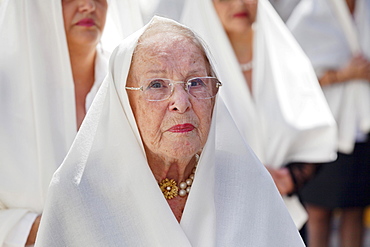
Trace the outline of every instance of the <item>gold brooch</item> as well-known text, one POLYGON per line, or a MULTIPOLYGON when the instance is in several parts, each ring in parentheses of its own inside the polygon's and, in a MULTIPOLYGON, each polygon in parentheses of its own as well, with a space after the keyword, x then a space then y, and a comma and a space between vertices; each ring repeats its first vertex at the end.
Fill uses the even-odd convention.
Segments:
POLYGON ((169 180, 168 178, 163 179, 159 184, 161 190, 163 194, 166 199, 171 199, 178 196, 179 195, 182 197, 184 197, 190 193, 191 186, 192 186, 198 161, 199 159, 199 155, 195 153, 195 158, 196 162, 195 166, 192 171, 192 172, 189 176, 185 181, 179 183, 179 188, 177 185, 176 181, 173 179, 169 180))
POLYGON ((160 187, 163 194, 166 199, 171 199, 177 196, 178 194, 178 188, 175 180, 173 179, 169 180, 168 178, 164 178, 159 184, 160 187))

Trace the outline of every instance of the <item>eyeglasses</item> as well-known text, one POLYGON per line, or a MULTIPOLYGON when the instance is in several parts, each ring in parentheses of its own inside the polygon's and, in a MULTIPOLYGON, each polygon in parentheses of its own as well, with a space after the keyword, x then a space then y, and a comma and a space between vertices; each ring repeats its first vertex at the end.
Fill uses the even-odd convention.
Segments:
POLYGON ((174 81, 170 79, 162 78, 156 78, 148 79, 143 82, 141 87, 124 87, 128 90, 133 90, 142 91, 144 94, 144 98, 149 101, 162 101, 170 98, 174 90, 175 84, 184 84, 184 88, 189 94, 195 98, 200 99, 209 99, 215 97, 219 89, 222 84, 217 78, 213 77, 198 77, 189 79, 185 82, 181 81, 174 81))

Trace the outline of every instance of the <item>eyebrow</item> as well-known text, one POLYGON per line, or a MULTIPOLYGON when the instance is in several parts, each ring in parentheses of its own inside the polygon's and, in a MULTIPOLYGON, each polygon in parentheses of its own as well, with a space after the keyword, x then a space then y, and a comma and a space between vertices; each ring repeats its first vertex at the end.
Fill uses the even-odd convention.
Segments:
MULTIPOLYGON (((167 73, 167 70, 150 70, 145 73, 146 74, 162 74, 167 73)), ((188 72, 187 73, 191 75, 192 74, 196 74, 201 72, 203 70, 192 70, 188 72)))

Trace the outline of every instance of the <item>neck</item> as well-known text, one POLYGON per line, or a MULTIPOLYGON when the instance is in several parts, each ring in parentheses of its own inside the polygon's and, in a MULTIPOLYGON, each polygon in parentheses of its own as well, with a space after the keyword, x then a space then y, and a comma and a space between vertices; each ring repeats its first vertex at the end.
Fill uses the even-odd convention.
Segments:
POLYGON ((355 9, 355 2, 357 1, 353 0, 346 0, 346 2, 351 14, 353 14, 355 9))
POLYGON ((76 47, 69 47, 69 52, 72 71, 74 83, 75 96, 76 112, 77 128, 79 128, 86 114, 86 98, 92 87, 94 83, 95 79, 95 64, 96 48, 87 46, 85 47, 80 47, 77 50, 76 47))
POLYGON ((149 165, 157 181, 159 182, 166 178, 173 179, 178 183, 185 181, 188 178, 196 164, 195 155, 182 159, 175 159, 157 156, 150 154, 147 155, 149 165))
POLYGON ((77 47, 73 46, 69 46, 69 51, 70 59, 72 70, 73 78, 75 86, 82 86, 87 88, 90 90, 94 82, 95 59, 96 53, 96 46, 79 46, 77 47))
POLYGON ((253 54, 253 31, 251 28, 248 32, 240 34, 241 33, 228 33, 228 37, 229 39, 236 56, 239 63, 246 63, 252 60, 253 54))

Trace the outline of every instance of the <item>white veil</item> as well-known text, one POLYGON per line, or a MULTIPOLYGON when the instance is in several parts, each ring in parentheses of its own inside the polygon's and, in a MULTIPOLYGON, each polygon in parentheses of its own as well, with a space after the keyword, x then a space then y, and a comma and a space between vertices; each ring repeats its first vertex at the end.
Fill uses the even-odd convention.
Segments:
POLYGON ((64 162, 54 175, 50 188, 36 246, 192 246, 285 246, 297 247, 303 244, 268 173, 242 139, 228 114, 217 126, 217 132, 226 131, 226 135, 217 136, 213 119, 207 142, 201 154, 191 192, 188 197, 180 224, 176 220, 155 179, 147 163, 146 156, 125 89, 126 81, 133 53, 140 36, 151 23, 170 21, 156 16, 149 24, 126 39, 114 52, 111 57, 108 76, 104 82, 64 162), (215 142, 220 143, 216 151, 215 142))
MULTIPOLYGON (((207 42, 214 57, 217 69, 221 79, 225 85, 220 92, 221 97, 235 122, 242 136, 246 140, 263 164, 276 168, 280 167, 290 162, 321 162, 333 160, 336 156, 336 130, 334 121, 309 61, 271 5, 267 0, 258 0, 257 20, 254 24, 255 33, 254 38, 253 65, 253 97, 250 93, 232 47, 219 19, 211 0, 187 0, 182 19, 183 23, 193 28, 207 42)), ((296 197, 284 198, 287 205, 299 229, 306 220, 306 213, 296 197)))
POLYGON ((108 9, 106 24, 103 35, 101 41, 102 45, 105 50, 112 52, 117 45, 125 38, 136 31, 143 26, 143 22, 141 14, 139 5, 136 0, 107 0, 109 8, 108 9))
POLYGON ((141 12, 143 16, 144 22, 145 23, 146 23, 155 15, 161 16, 172 19, 176 21, 179 21, 180 19, 183 7, 186 0, 137 0, 140 4, 141 12))
MULTIPOLYGON (((38 214, 42 212, 48 186, 53 173, 62 162, 73 141, 77 131, 75 107, 75 94, 67 44, 64 29, 61 0, 46 1, 42 0, 1 0, 0 6, 0 65, 0 206, 0 234, 0 247, 9 233, 29 211, 38 214)), ((128 9, 122 9, 127 14, 121 17, 119 23, 121 28, 115 33, 123 36, 128 35, 125 19, 133 15, 139 15, 139 13, 128 9)), ((135 29, 141 28, 141 23, 132 24, 135 29)), ((129 1, 118 1, 122 4, 129 1)))
POLYGON ((298 4, 301 0, 270 0, 270 2, 274 7, 277 12, 284 22, 286 22, 291 14, 294 10, 294 9, 298 4))
MULTIPOLYGON (((357 0, 353 19, 348 11, 342 15, 342 20, 335 11, 335 5, 344 4, 340 2, 341 0, 332 1, 326 0, 302 0, 287 23, 293 34, 300 44, 310 59, 318 76, 322 76, 326 69, 338 69, 344 66, 358 52, 354 46, 359 46, 362 53, 369 61, 370 57, 370 1, 366 0, 357 0), (342 25, 343 21, 349 23, 354 33, 348 37, 342 25), (357 40, 358 44, 354 45, 351 40, 357 40)), ((339 140, 338 147, 339 151, 345 153, 352 153, 356 139, 357 132, 361 132, 365 136, 370 130, 370 83, 366 81, 357 80, 346 83, 339 83, 323 87, 323 90, 332 112, 338 124, 339 140)))

